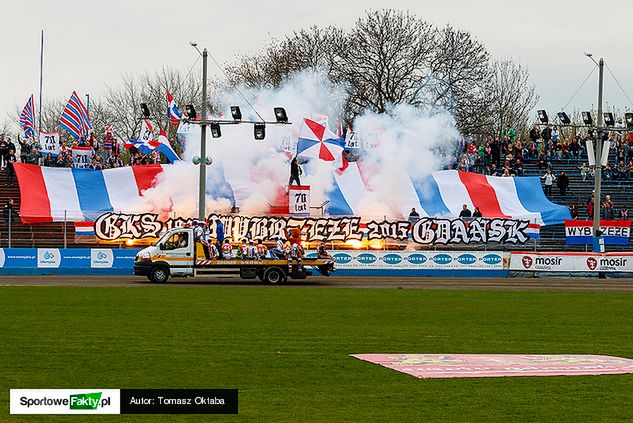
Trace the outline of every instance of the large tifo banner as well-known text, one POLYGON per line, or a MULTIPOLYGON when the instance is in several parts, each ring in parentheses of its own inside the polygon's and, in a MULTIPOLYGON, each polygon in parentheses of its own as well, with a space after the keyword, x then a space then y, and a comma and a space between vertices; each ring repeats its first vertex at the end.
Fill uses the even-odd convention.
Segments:
POLYGON ((527 252, 512 252, 510 262, 510 270, 517 271, 567 272, 633 272, 633 253, 587 253, 563 252, 549 253, 527 252))
MULTIPOLYGON (((223 223, 225 236, 236 241, 249 237, 255 240, 273 240, 279 237, 285 238, 288 229, 298 227, 308 242, 344 242, 366 238, 370 240, 383 240, 412 241, 417 244, 427 245, 470 244, 497 243, 523 244, 529 241, 531 229, 529 221, 502 219, 474 219, 470 221, 450 219, 423 218, 412 224, 407 221, 371 221, 363 224, 360 217, 322 218, 274 217, 269 216, 255 217, 211 214, 207 219, 212 222, 219 218, 223 223)), ((168 229, 190 225, 193 219, 171 218, 162 223, 157 214, 138 214, 104 213, 95 220, 94 233, 98 240, 112 242, 120 240, 156 238, 168 229)), ((209 227, 211 237, 215 237, 216 224, 209 227)))
MULTIPOLYGON (((602 232, 605 245, 629 245, 631 222, 630 220, 600 220, 600 229, 602 232)), ((566 244, 571 245, 591 245, 593 241, 593 221, 565 220, 565 224, 566 244)))
MULTIPOLYGON (((421 217, 444 218, 458 218, 464 204, 471 210, 478 206, 484 218, 526 220, 541 225, 557 225, 572 217, 567 206, 551 203, 544 195, 539 177, 502 178, 453 170, 439 171, 420 179, 411 179, 401 168, 396 172, 398 192, 390 194, 388 204, 384 204, 383 196, 371 190, 362 177, 368 170, 356 162, 351 162, 343 172, 333 172, 332 189, 326 193, 301 196, 295 206, 322 207, 326 216, 359 216, 374 206, 393 210, 391 218, 408 214, 415 207, 421 217)), ((104 212, 157 211, 145 196, 147 190, 165 183, 177 173, 192 171, 193 163, 181 163, 177 165, 148 165, 111 169, 83 169, 80 173, 78 167, 89 167, 91 150, 74 150, 76 165, 75 169, 43 167, 21 163, 14 164, 21 192, 20 216, 24 223, 64 221, 94 221, 94 217, 104 212)), ((275 172, 271 169, 255 169, 245 173, 240 164, 209 167, 209 178, 206 189, 208 199, 225 202, 227 211, 234 207, 242 208, 256 199, 263 207, 253 214, 270 214, 272 208, 290 203, 286 193, 286 179, 268 182, 280 185, 274 190, 260 188, 261 175, 275 172)), ((166 186, 165 204, 173 202, 174 210, 185 208, 178 198, 181 193, 192 191, 192 187, 184 191, 166 186)))

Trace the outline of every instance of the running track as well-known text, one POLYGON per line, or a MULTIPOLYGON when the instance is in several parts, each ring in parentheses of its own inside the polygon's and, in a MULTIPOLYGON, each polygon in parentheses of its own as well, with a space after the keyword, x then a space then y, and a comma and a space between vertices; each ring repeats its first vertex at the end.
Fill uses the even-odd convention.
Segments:
POLYGON ((633 291, 633 279, 588 279, 566 278, 451 278, 383 277, 313 277, 303 281, 294 281, 283 285, 275 286, 264 285, 257 280, 242 280, 234 278, 194 279, 171 278, 167 284, 163 285, 150 284, 145 277, 122 276, 0 276, 0 286, 55 286, 120 287, 152 288, 162 286, 176 289, 190 287, 211 289, 224 286, 249 287, 259 287, 273 289, 285 288, 304 289, 309 287, 322 288, 368 288, 478 290, 565 291, 633 291))

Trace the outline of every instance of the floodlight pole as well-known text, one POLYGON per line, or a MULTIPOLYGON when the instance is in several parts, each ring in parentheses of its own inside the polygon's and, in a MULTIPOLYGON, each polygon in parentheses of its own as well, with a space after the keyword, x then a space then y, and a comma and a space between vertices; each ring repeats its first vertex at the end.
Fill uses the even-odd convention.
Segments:
POLYGON ((206 217, 205 205, 206 197, 206 167, 205 163, 206 155, 206 138, 207 116, 207 59, 208 53, 206 47, 202 53, 203 60, 202 107, 201 137, 200 154, 201 164, 200 162, 199 185, 199 219, 203 221, 206 217))
POLYGON ((599 252, 600 248, 599 243, 600 218, 601 210, 601 187, 602 151, 603 145, 601 132, 603 125, 602 101, 603 97, 603 75, 604 61, 602 57, 597 64, 599 69, 598 105, 598 110, 596 136, 595 166, 594 193, 593 227, 593 252, 599 252))

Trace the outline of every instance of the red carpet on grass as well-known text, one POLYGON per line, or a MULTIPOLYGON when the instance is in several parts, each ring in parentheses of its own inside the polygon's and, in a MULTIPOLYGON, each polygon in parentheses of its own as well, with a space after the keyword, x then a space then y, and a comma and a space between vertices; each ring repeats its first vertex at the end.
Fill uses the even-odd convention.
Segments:
POLYGON ((496 377, 511 376, 559 376, 617 374, 633 373, 633 360, 618 357, 595 355, 520 355, 498 354, 354 354, 353 357, 376 364, 420 378, 496 377))

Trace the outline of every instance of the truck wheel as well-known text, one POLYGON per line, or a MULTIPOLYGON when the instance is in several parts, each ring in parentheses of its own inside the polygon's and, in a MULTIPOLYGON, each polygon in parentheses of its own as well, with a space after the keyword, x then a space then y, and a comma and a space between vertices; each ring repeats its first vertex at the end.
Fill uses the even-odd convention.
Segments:
POLYGON ((284 271, 280 268, 276 267, 272 267, 265 270, 263 276, 263 282, 270 284, 280 284, 286 281, 286 275, 284 271))
POLYGON ((164 283, 168 280, 169 276, 169 272, 167 268, 165 267, 155 267, 151 272, 150 276, 150 280, 154 283, 164 283))

